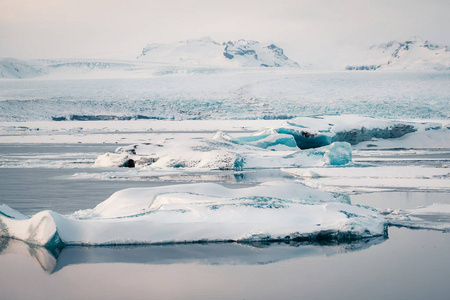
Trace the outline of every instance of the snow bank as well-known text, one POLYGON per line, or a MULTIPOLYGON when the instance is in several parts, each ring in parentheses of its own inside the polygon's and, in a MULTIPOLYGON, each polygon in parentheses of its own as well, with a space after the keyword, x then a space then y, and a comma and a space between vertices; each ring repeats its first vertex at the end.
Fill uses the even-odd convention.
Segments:
POLYGON ((176 243, 203 241, 265 241, 288 240, 329 240, 346 241, 385 234, 385 221, 374 208, 349 205, 347 198, 315 190, 299 184, 282 182, 272 182, 249 188, 229 189, 217 184, 209 183, 192 184, 151 188, 138 188, 122 190, 116 193, 93 209, 76 212, 70 215, 61 215, 52 211, 42 211, 31 217, 23 218, 6 206, 0 206, 0 235, 21 240, 31 244, 47 246, 62 245, 84 245, 176 243))
POLYGON ((299 150, 292 136, 264 131, 254 135, 235 138, 222 132, 218 132, 211 138, 192 138, 186 137, 175 139, 166 137, 152 140, 148 143, 133 145, 116 149, 113 153, 108 153, 98 156, 94 166, 105 167, 141 167, 150 165, 154 168, 164 169, 171 168, 198 169, 241 170, 245 168, 269 168, 302 166, 342 165, 351 162, 351 148, 349 144, 338 142, 322 148, 307 150, 299 150))

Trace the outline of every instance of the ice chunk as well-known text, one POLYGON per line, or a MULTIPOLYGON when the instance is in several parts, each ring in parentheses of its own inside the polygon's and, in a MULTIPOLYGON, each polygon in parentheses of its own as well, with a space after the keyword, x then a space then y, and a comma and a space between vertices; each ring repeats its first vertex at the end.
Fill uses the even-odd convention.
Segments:
POLYGON ((269 168, 303 166, 341 165, 351 162, 351 148, 349 144, 339 142, 320 148, 308 150, 299 150, 292 135, 280 134, 266 131, 250 136, 235 138, 222 132, 218 132, 211 138, 193 138, 185 137, 181 139, 164 138, 147 143, 118 148, 114 153, 108 153, 98 156, 94 166, 105 167, 119 167, 128 166, 130 159, 136 167, 149 166, 158 169, 176 168, 195 169, 240 170, 250 168, 269 168))
POLYGON ((215 134, 212 139, 217 140, 224 140, 233 142, 239 144, 245 144, 254 146, 260 148, 272 150, 293 150, 298 147, 292 135, 282 134, 277 133, 274 129, 269 128, 262 131, 257 132, 252 135, 248 136, 243 136, 234 138, 228 134, 220 131, 215 134))
POLYGON ((57 230, 56 220, 60 219, 57 213, 50 211, 42 211, 29 218, 23 219, 21 218, 17 219, 3 212, 6 211, 12 215, 19 215, 19 212, 15 212, 11 214, 12 209, 5 205, 0 206, 0 236, 10 237, 24 241, 31 244, 39 245, 54 246, 59 244, 60 242, 57 230))
POLYGON ((93 209, 80 211, 70 215, 61 215, 51 211, 44 211, 26 219, 18 220, 0 213, 0 235, 17 239, 36 245, 52 246, 60 244, 71 245, 140 244, 193 242, 200 241, 252 241, 309 240, 322 239, 340 241, 347 241, 367 237, 380 236, 385 234, 385 220, 375 209, 349 205, 347 198, 312 189, 298 183, 270 182, 255 187, 231 189, 212 183, 191 184, 151 188, 136 188, 119 191, 93 209))
POLYGON ((345 142, 336 142, 326 147, 323 147, 315 149, 311 149, 309 152, 315 155, 323 156, 323 160, 326 165, 344 165, 350 163, 352 160, 352 152, 350 144, 345 142))

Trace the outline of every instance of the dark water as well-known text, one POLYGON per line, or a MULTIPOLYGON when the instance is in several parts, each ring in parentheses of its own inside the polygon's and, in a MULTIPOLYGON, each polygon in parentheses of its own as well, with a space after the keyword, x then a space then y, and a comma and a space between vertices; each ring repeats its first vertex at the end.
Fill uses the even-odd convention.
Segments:
MULTIPOLYGON (((308 244, 206 244, 118 247, 72 247, 50 250, 38 247, 31 247, 19 241, 0 240, 0 299, 366 299, 446 299, 450 293, 448 282, 450 275, 450 233, 389 227, 389 238, 370 239, 351 244, 314 245, 308 244)), ((28 214, 48 208, 64 214, 93 207, 107 198, 115 191, 130 187, 146 187, 167 184, 176 184, 180 181, 111 181, 71 177, 75 173, 88 173, 106 171, 83 166, 82 168, 0 168, 0 202, 28 214)), ((18 154, 33 156, 33 152, 42 155, 40 159, 44 164, 49 160, 62 160, 64 164, 70 164, 84 153, 87 160, 93 162, 97 154, 113 150, 116 145, 85 145, 63 146, 27 145, 0 147, 0 154, 5 161, 18 154), (63 159, 56 157, 62 153, 66 154, 63 159)), ((449 203, 448 194, 431 192, 410 192, 398 191, 356 195, 351 196, 352 203, 367 204, 379 208, 409 208, 436 203, 449 203)), ((247 185, 257 181, 258 173, 250 173, 234 181, 221 178, 230 186, 247 185)), ((261 173, 261 179, 275 178, 282 175, 272 170, 261 173)))

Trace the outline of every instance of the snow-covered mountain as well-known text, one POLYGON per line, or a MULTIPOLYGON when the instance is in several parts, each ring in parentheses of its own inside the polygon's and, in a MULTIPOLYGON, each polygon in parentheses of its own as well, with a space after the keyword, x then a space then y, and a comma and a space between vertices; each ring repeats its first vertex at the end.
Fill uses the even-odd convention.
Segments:
POLYGON ((209 36, 198 40, 189 40, 166 44, 149 44, 142 50, 142 54, 138 58, 141 60, 162 63, 174 64, 188 66, 250 67, 299 67, 298 63, 288 58, 284 53, 282 49, 273 44, 264 44, 257 41, 238 40, 233 42, 219 43, 213 40, 209 36))
POLYGON ((176 73, 207 73, 214 70, 245 67, 293 67, 298 68, 299 64, 286 56, 282 49, 273 44, 265 44, 254 41, 239 40, 234 42, 218 43, 208 37, 197 40, 190 40, 164 44, 149 44, 142 50, 142 54, 136 59, 130 60, 82 59, 73 58, 69 59, 47 59, 21 60, 13 58, 0 58, 0 78, 31 78, 43 76, 50 78, 115 78, 144 77, 176 73))
POLYGON ((450 49, 446 46, 440 46, 432 44, 420 38, 417 37, 403 42, 393 41, 386 43, 371 46, 365 56, 362 60, 346 67, 347 70, 375 70, 379 69, 394 70, 450 70, 450 49))

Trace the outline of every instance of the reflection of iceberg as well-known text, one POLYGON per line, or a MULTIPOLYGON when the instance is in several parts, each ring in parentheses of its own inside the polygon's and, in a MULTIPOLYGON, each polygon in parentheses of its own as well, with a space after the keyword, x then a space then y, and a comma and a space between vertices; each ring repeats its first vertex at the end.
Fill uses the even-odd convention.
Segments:
POLYGON ((292 176, 288 174, 280 172, 280 169, 271 169, 245 170, 241 171, 227 170, 178 170, 164 171, 155 169, 151 167, 138 168, 97 173, 76 173, 69 178, 74 179, 86 179, 115 180, 157 181, 162 182, 166 181, 183 183, 204 182, 235 183, 258 183, 266 181, 275 181, 284 178, 291 178, 292 176))
POLYGON ((59 249, 48 249, 44 247, 33 246, 22 241, 6 238, 0 236, 0 255, 11 254, 19 254, 29 256, 38 265, 46 272, 52 272, 57 264, 57 260, 59 252, 59 249))
POLYGON ((31 244, 48 246, 63 245, 103 245, 177 243, 205 241, 305 241, 317 240, 348 241, 385 234, 385 221, 376 210, 366 207, 349 205, 348 198, 312 189, 300 184, 283 182, 271 182, 248 188, 230 189, 217 184, 209 183, 191 184, 150 188, 136 188, 119 191, 93 209, 80 211, 70 215, 61 215, 52 211, 42 211, 31 217, 25 216, 4 205, 0 207, 0 235, 22 240, 31 244))
POLYGON ((20 241, 9 239, 0 239, 0 255, 12 253, 24 254, 37 261, 44 271, 54 273, 70 265, 105 263, 126 263, 159 265, 164 264, 180 264, 191 263, 213 265, 240 265, 267 264, 294 258, 317 256, 329 256, 342 253, 362 250, 385 241, 386 237, 382 236, 343 244, 334 243, 330 244, 325 244, 305 242, 277 243, 262 244, 258 243, 211 243, 156 245, 119 246, 83 247, 64 247, 52 252, 44 247, 34 247, 20 241), (2 250, 1 245, 8 244, 7 248, 2 250))

